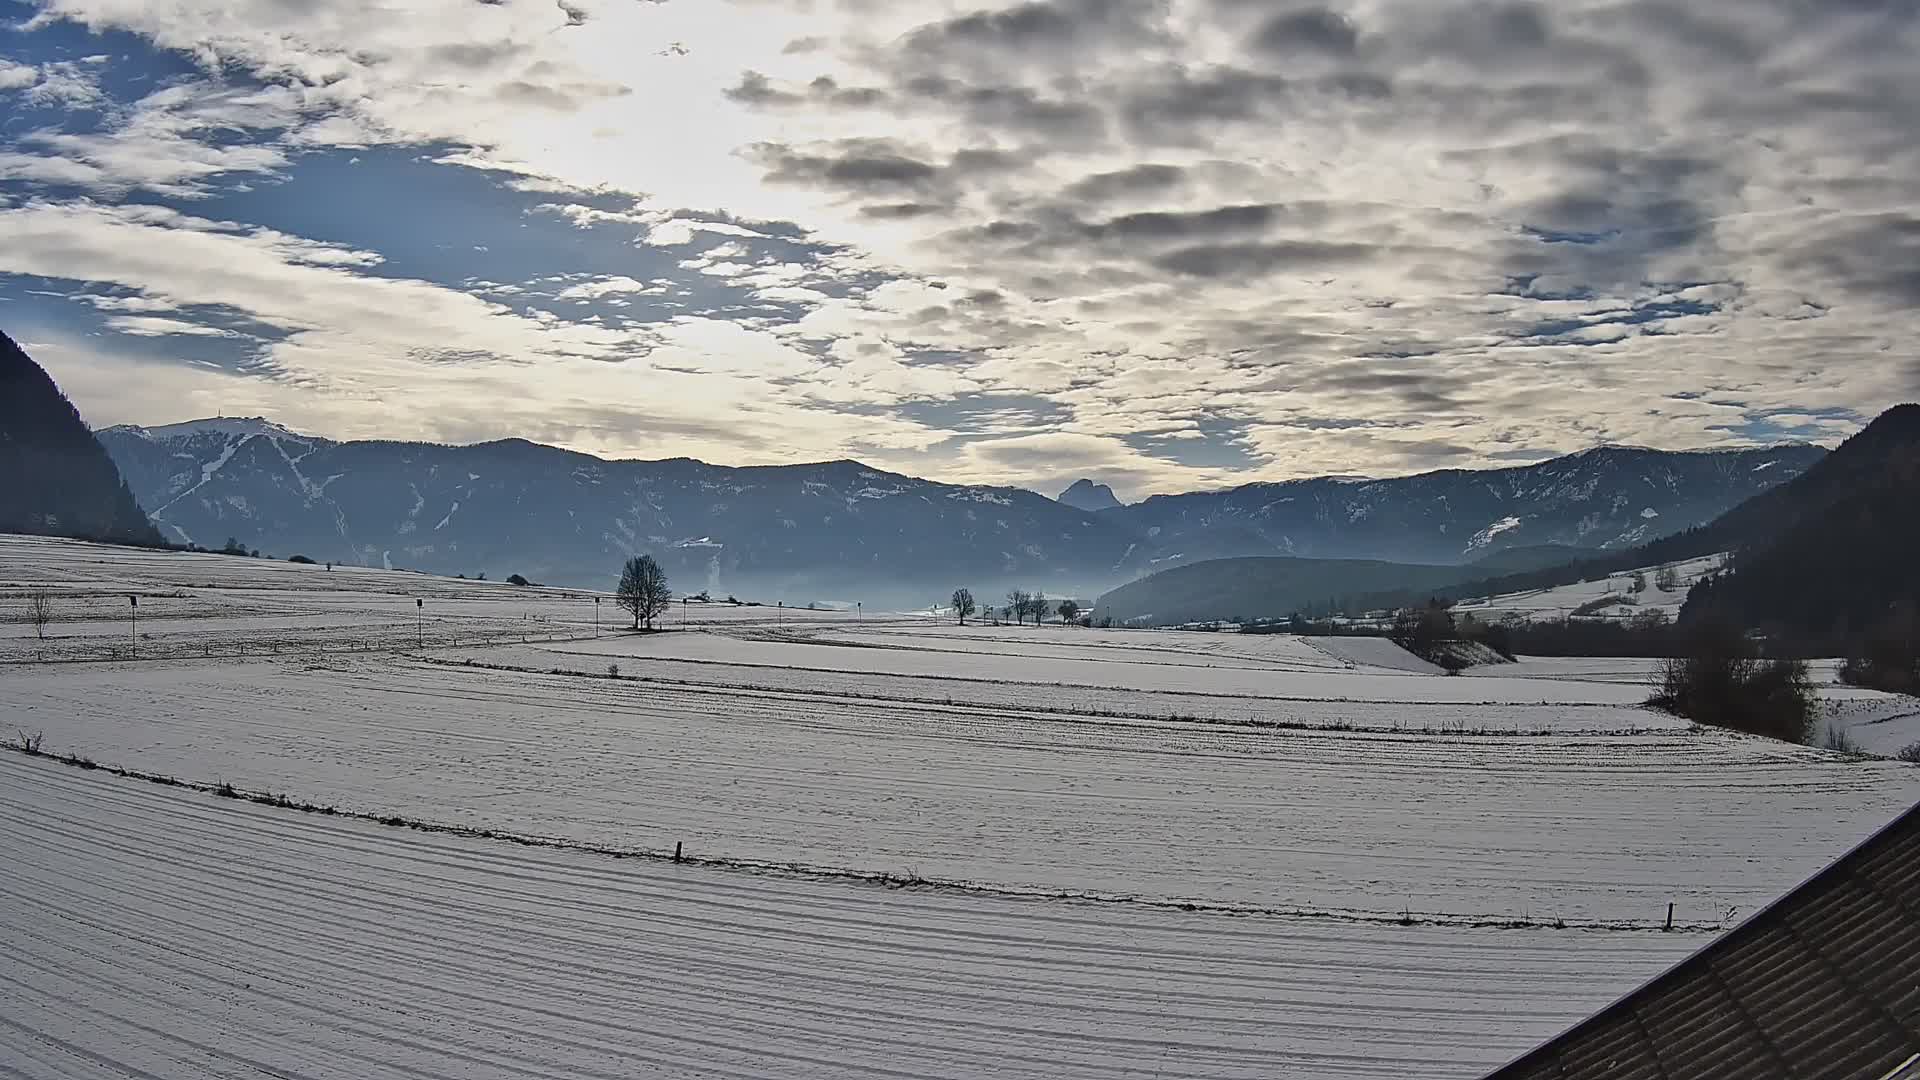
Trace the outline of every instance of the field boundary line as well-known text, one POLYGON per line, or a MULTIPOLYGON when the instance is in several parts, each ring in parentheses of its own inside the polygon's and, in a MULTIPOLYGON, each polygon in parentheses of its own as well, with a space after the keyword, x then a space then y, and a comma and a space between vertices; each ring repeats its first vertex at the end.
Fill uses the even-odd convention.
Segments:
POLYGON ((1028 888, 955 879, 925 878, 911 871, 901 873, 682 853, 678 850, 612 847, 544 835, 458 825, 303 802, 286 795, 238 788, 229 783, 213 784, 97 762, 78 753, 59 754, 7 741, 0 749, 77 769, 281 809, 436 834, 622 859, 681 864, 719 871, 771 877, 1018 900, 1106 905, 1208 916, 1249 917, 1389 926, 1636 933, 1716 934, 1727 929, 1727 923, 1674 923, 1667 930, 1663 921, 1535 919, 1402 910, 1396 912, 1230 904, 1082 890, 1028 888))

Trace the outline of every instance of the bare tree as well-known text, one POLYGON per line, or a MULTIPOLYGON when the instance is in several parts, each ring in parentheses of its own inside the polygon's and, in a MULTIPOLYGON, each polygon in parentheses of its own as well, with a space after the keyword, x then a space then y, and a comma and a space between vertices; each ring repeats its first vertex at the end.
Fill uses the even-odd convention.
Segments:
POLYGON ((630 558, 624 564, 621 577, 616 590, 616 604, 634 615, 633 629, 640 630, 643 620, 648 631, 653 629, 653 620, 666 610, 673 595, 663 570, 649 554, 630 558))
POLYGON ((28 617, 35 630, 38 639, 44 640, 46 628, 52 618, 51 596, 46 591, 35 591, 28 595, 28 617))
POLYGON ((1009 612, 1015 619, 1017 625, 1022 622, 1030 609, 1032 597, 1023 590, 1014 589, 1008 592, 1009 612))
POLYGON ((1028 596, 1028 610, 1034 619, 1036 626, 1040 625, 1046 614, 1052 609, 1045 596, 1043 591, 1036 591, 1028 596))
POLYGON ((969 589, 963 587, 955 590, 951 597, 952 605, 958 617, 959 624, 964 626, 968 617, 974 614, 977 609, 976 601, 969 589))
POLYGON ((1080 608, 1076 601, 1069 599, 1065 599, 1059 602, 1057 609, 1063 623, 1075 623, 1080 615, 1080 608))
POLYGON ((1661 567, 1656 573, 1655 584, 1658 589, 1663 592, 1670 592, 1679 586, 1679 575, 1675 568, 1670 565, 1661 567))

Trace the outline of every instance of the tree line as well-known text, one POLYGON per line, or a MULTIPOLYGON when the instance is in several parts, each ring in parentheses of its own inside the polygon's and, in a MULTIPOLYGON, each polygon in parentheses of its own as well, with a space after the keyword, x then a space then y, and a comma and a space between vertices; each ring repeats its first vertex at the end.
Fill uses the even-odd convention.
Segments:
POLYGON ((1053 603, 1040 591, 1011 590, 1007 595, 1008 604, 1002 609, 983 609, 969 588, 962 587, 954 591, 951 597, 951 604, 960 625, 965 625, 968 618, 980 613, 997 620, 1002 617, 1013 619, 1018 626, 1031 617, 1037 627, 1049 615, 1057 614, 1063 624, 1087 625, 1086 611, 1071 597, 1053 603))

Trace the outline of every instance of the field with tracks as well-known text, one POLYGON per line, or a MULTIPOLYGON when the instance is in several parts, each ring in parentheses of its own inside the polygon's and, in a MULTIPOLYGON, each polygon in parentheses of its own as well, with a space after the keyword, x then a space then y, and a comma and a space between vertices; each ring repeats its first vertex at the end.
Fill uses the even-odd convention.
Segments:
MULTIPOLYGON (((17 1076, 626 1076, 645 1071, 726 1076, 1475 1076, 1622 994, 1812 873, 1920 798, 1920 767, 1694 729, 1648 709, 1637 661, 1532 661, 1463 678, 1444 677, 1384 642, 1043 627, 951 627, 917 617, 702 605, 676 606, 663 634, 626 634, 617 610, 583 592, 0 537, 0 737, 37 737, 41 754, 0 753, 0 932, 19 961, 0 973, 0 1065, 17 1076), (44 636, 19 612, 33 593, 50 597, 44 636)), ((1833 692, 1861 725, 1898 715, 1896 701, 1833 692)))

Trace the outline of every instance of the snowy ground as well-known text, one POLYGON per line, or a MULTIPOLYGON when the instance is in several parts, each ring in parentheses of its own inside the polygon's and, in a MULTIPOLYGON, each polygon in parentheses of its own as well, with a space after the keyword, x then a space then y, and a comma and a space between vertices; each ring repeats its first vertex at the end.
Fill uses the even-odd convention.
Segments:
POLYGON ((1201 915, 777 877, 495 844, 262 807, 0 754, 0 940, 0 1069, 19 1077, 471 1078, 786 1077, 1470 1077, 1542 1040, 1683 956, 1701 940, 1689 934, 1518 931, 1201 915))
POLYGON ((1667 592, 1657 588, 1655 580, 1662 566, 1649 566, 1640 570, 1647 587, 1637 595, 1630 590, 1635 571, 1626 571, 1590 581, 1556 587, 1461 601, 1453 608, 1457 614, 1471 614, 1488 622, 1510 617, 1529 619, 1565 619, 1582 605, 1607 597, 1617 598, 1617 603, 1596 613, 1596 617, 1619 619, 1657 610, 1675 619, 1693 584, 1717 570, 1726 562, 1724 553, 1670 564, 1678 579, 1677 587, 1667 592))
MULTIPOLYGON (((1638 661, 1528 661, 1469 679, 1437 676, 1383 640, 934 625, 901 617, 693 607, 693 632, 595 635, 588 594, 0 538, 0 607, 35 586, 64 592, 53 634, 92 637, 84 605, 139 591, 170 602, 140 660, 41 662, 30 625, 0 627, 0 733, 44 731, 47 751, 361 813, 545 838, 565 851, 389 828, 227 800, 0 752, 0 905, 0 933, 19 963, 0 972, 0 1075, 623 1076, 645 1071, 740 1076, 1474 1076, 1635 985, 1804 878, 1920 798, 1920 767, 1690 729, 1643 707, 1638 661), (360 637, 420 597, 447 614, 423 650, 402 630, 360 637), (677 843, 715 866, 607 856, 669 853, 677 843), (931 884, 890 890, 863 880, 881 873, 931 884), (1682 928, 1658 932, 1670 901, 1682 928)), ((1836 716, 1889 745, 1920 725, 1876 696, 1833 688, 1836 716)))
MULTIPOLYGON (((610 631, 628 620, 605 593, 596 609, 594 592, 444 578, 402 571, 303 564, 206 554, 139 550, 0 534, 0 662, 294 654, 393 649, 421 644, 504 643, 592 636, 597 624, 610 631), (27 618, 30 596, 46 594, 53 618, 41 635, 27 618)), ((855 621, 855 614, 827 611, 781 611, 773 607, 676 602, 661 624, 672 626, 803 626, 855 621)))

